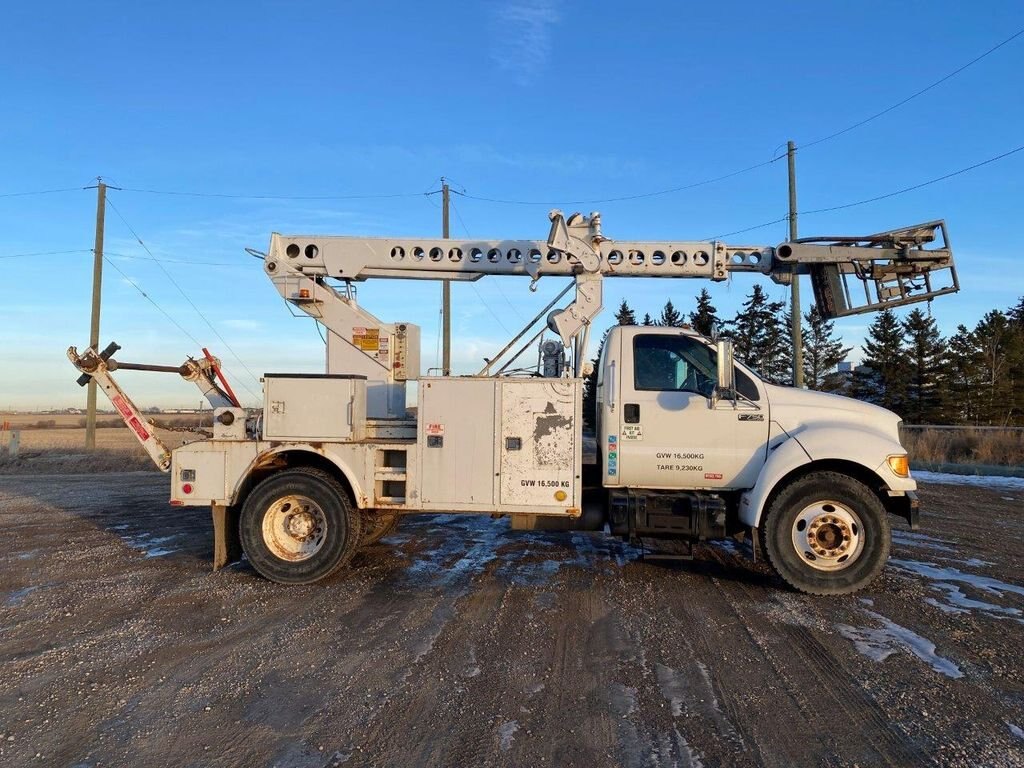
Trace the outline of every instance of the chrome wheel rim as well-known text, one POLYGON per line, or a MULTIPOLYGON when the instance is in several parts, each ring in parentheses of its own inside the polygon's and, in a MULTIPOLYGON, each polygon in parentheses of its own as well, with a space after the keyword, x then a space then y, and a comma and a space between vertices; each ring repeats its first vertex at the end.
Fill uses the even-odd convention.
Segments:
POLYGON ((847 505, 833 500, 821 500, 806 506, 795 518, 792 528, 792 544, 800 559, 807 565, 819 571, 838 571, 849 567, 861 557, 864 546, 864 532, 861 520, 854 510, 847 505))
POLYGON ((306 496, 297 494, 281 497, 270 506, 263 518, 262 531, 264 542, 273 555, 281 559, 296 562, 306 560, 315 555, 323 546, 327 529, 326 515, 318 503, 306 496))

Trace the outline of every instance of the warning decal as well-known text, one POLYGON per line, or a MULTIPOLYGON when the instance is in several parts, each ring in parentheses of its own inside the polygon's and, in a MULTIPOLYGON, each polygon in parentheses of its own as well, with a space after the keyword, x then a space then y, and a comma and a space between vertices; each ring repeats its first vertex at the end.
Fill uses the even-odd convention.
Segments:
POLYGON ((353 345, 365 352, 377 352, 380 347, 379 329, 370 328, 357 327, 353 329, 352 341, 353 345))

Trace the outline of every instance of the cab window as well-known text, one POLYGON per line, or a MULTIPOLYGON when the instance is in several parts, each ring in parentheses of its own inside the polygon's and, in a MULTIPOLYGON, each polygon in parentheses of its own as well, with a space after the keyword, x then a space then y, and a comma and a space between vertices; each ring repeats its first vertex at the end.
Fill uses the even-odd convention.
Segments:
MULTIPOLYGON (((713 393, 717 378, 717 355, 716 350, 689 336, 660 334, 645 334, 634 337, 634 388, 639 391, 687 391, 709 396, 713 393)), ((736 369, 737 390, 750 400, 759 400, 757 386, 743 371, 736 369)))

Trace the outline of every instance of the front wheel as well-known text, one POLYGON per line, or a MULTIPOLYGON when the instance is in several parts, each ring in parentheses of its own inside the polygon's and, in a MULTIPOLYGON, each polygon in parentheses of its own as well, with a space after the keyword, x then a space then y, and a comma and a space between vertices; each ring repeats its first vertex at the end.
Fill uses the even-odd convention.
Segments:
POLYGON ((792 587, 802 592, 818 595, 848 594, 864 588, 878 576, 887 561, 890 547, 890 528, 886 510, 875 493, 858 479, 836 472, 817 472, 799 478, 782 489, 771 502, 762 519, 759 532, 767 558, 781 578, 792 587))
POLYGON ((271 581, 287 584, 308 584, 327 577, 349 562, 359 545, 361 534, 361 514, 353 509, 345 489, 329 474, 316 468, 293 468, 279 471, 259 483, 248 496, 241 510, 239 529, 243 550, 256 571, 271 581))

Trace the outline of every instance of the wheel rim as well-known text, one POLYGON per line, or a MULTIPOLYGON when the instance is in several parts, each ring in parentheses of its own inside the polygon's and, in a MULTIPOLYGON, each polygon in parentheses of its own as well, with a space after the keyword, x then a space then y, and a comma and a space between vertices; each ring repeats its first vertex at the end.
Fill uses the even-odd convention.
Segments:
POLYGON ((264 542, 273 555, 281 559, 295 562, 309 559, 323 547, 327 528, 326 516, 319 504, 307 496, 301 495, 288 495, 278 499, 269 508, 263 517, 262 532, 264 542))
POLYGON ((861 520, 854 510, 845 504, 832 500, 816 501, 805 507, 794 520, 792 531, 792 542, 795 550, 805 564, 819 571, 837 571, 850 567, 860 556, 864 547, 864 532, 861 520))

